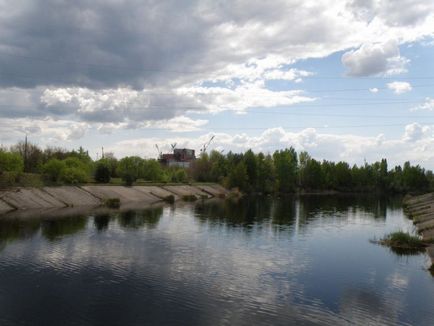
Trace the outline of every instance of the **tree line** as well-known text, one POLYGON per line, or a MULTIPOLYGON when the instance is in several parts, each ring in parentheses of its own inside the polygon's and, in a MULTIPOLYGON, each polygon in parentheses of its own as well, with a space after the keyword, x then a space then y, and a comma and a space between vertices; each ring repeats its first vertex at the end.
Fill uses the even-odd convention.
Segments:
POLYGON ((216 151, 204 154, 195 161, 191 172, 193 179, 197 181, 218 182, 228 187, 237 187, 246 192, 251 192, 271 194, 276 192, 287 193, 298 191, 305 192, 328 191, 393 193, 424 192, 434 189, 434 179, 432 171, 426 170, 418 165, 412 165, 406 161, 403 166, 396 166, 390 169, 386 159, 370 164, 356 165, 351 166, 345 162, 318 161, 313 158, 305 151, 298 153, 292 148, 276 151, 272 154, 255 153, 251 150, 241 153, 229 153, 224 155, 216 151))
POLYGON ((327 191, 396 193, 417 192, 425 192, 434 189, 434 179, 432 171, 426 170, 419 166, 406 162, 401 166, 389 167, 386 159, 369 164, 351 166, 345 162, 320 161, 313 158, 306 152, 297 153, 294 148, 278 150, 271 154, 255 153, 251 150, 241 153, 230 152, 226 154, 215 151, 203 153, 186 169, 179 167, 164 167, 156 159, 144 159, 138 156, 129 156, 118 160, 112 153, 108 153, 98 160, 93 160, 81 146, 78 150, 68 150, 56 147, 42 149, 34 144, 21 142, 7 149, 0 147, 0 186, 27 185, 29 180, 49 185, 64 184, 80 184, 89 182, 108 183, 118 179, 127 185, 131 185, 139 180, 149 182, 165 183, 170 182, 217 182, 229 188, 236 187, 247 193, 263 193, 268 194, 279 193, 327 191))
POLYGON ((131 156, 118 159, 111 153, 105 154, 103 158, 94 161, 82 147, 77 150, 69 150, 58 147, 50 147, 43 149, 34 144, 22 142, 8 148, 0 148, 0 186, 31 185, 46 185, 81 184, 90 182, 103 183, 109 183, 117 179, 121 180, 125 185, 131 185, 139 179, 151 182, 188 182, 188 173, 185 169, 174 167, 163 167, 156 159, 144 159, 137 156, 131 156))

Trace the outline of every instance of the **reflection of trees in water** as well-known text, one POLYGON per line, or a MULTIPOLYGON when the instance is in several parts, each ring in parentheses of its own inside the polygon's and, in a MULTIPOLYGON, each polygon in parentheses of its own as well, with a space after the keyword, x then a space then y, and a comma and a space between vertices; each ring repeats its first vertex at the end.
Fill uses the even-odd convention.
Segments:
POLYGON ((156 227, 163 213, 163 207, 157 207, 153 208, 149 208, 144 210, 130 210, 125 212, 121 212, 118 216, 118 222, 121 227, 128 228, 138 229, 143 227, 152 228, 156 227))
POLYGON ((16 240, 30 238, 36 233, 37 233, 40 227, 40 220, 32 220, 26 221, 14 219, 5 219, 0 221, 0 250, 4 248, 7 244, 16 240))
POLYGON ((93 220, 95 228, 99 231, 103 231, 107 230, 110 222, 111 216, 108 214, 98 214, 94 216, 93 220))
POLYGON ((210 223, 211 226, 225 224, 231 226, 241 226, 245 228, 249 228, 265 220, 270 218, 273 201, 271 198, 267 197, 245 197, 238 200, 223 200, 198 202, 194 207, 194 212, 197 219, 202 222, 210 223))
POLYGON ((46 220, 42 221, 41 226, 42 234, 47 240, 53 241, 58 239, 64 236, 71 235, 83 230, 86 228, 87 217, 83 216, 74 216, 70 217, 67 217, 59 219, 46 220))
POLYGON ((320 216, 324 218, 345 218, 349 216, 347 213, 354 213, 361 212, 366 213, 377 219, 386 219, 387 209, 401 208, 400 198, 390 198, 374 196, 349 196, 335 195, 327 196, 323 195, 319 196, 302 196, 298 197, 289 195, 285 195, 278 198, 259 196, 254 196, 244 197, 237 201, 230 200, 222 201, 205 201, 197 203, 194 207, 194 211, 197 219, 203 222, 207 222, 213 225, 224 224, 230 226, 241 226, 248 229, 254 225, 258 226, 262 222, 268 220, 274 225, 279 226, 290 226, 294 224, 297 218, 298 213, 301 224, 317 219, 320 216))
POLYGON ((35 234, 41 229, 42 236, 51 241, 55 240, 63 236, 74 234, 86 228, 86 224, 87 218, 83 216, 74 216, 72 217, 67 217, 63 218, 46 220, 36 219, 22 220, 18 219, 10 220, 0 220, 0 243, 4 246, 11 241, 28 238, 32 237, 35 234))
POLYGON ((426 253, 426 249, 425 248, 409 249, 403 248, 389 247, 389 250, 396 255, 400 257, 413 256, 421 255, 426 253))
POLYGON ((294 196, 286 195, 274 201, 274 207, 272 216, 273 218, 272 220, 273 224, 280 226, 288 226, 293 225, 296 219, 296 200, 294 196))
POLYGON ((388 197, 360 195, 332 195, 330 196, 304 196, 300 197, 300 219, 307 221, 316 217, 320 212, 323 217, 336 217, 336 215, 345 216, 345 213, 349 212, 356 213, 358 210, 370 214, 373 218, 380 219, 386 219, 387 209, 397 209, 401 207, 401 201, 399 197, 388 197))

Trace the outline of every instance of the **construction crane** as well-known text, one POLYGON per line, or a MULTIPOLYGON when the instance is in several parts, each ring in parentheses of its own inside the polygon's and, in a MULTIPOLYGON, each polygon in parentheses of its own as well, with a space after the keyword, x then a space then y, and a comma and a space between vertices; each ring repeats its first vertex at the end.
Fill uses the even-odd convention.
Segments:
POLYGON ((200 150, 200 153, 205 153, 208 147, 212 141, 215 137, 215 135, 213 135, 209 140, 209 141, 204 144, 200 150))

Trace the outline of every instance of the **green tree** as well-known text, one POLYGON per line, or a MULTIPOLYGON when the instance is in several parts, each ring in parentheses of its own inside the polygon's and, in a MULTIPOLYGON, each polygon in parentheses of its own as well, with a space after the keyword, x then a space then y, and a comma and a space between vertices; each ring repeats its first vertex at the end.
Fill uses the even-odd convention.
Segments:
POLYGON ((164 181, 164 171, 159 162, 154 159, 150 159, 148 160, 144 160, 143 164, 142 173, 141 177, 145 180, 155 182, 160 182, 164 181))
POLYGON ((349 163, 343 162, 341 161, 336 164, 334 169, 336 184, 337 188, 341 190, 347 190, 351 188, 352 186, 352 181, 350 168, 348 164, 349 163))
POLYGON ((249 182, 248 178, 246 164, 245 166, 244 162, 239 162, 229 173, 229 177, 228 175, 229 183, 230 188, 237 187, 241 190, 244 191, 248 188, 248 182, 249 182))
POLYGON ((188 178, 187 174, 184 168, 177 168, 179 169, 175 169, 172 173, 172 178, 171 178, 173 182, 177 182, 182 183, 187 182, 188 178))
POLYGON ((257 190, 264 193, 269 194, 273 192, 275 188, 275 173, 274 168, 273 161, 270 155, 265 156, 260 152, 257 157, 257 190))
POLYGON ((295 191, 297 182, 297 166, 298 168, 297 159, 297 154, 293 147, 288 149, 277 151, 273 154, 273 158, 274 162, 277 180, 277 190, 280 192, 286 193, 295 191))
POLYGON ((88 181, 88 177, 87 173, 83 170, 79 168, 75 167, 65 167, 61 172, 59 177, 61 181, 67 184, 71 184, 75 185, 78 184, 85 183, 88 181))
POLYGON ((8 152, 1 150, 0 151, 0 173, 4 171, 9 172, 14 172, 18 173, 23 171, 24 167, 24 165, 23 158, 18 153, 8 152))
POLYGON ((211 162, 210 162, 208 153, 205 152, 200 155, 200 157, 193 162, 190 168, 190 172, 192 176, 193 179, 200 182, 205 182, 212 181, 211 172, 211 162))
POLYGON ((221 153, 217 151, 213 150, 210 154, 209 156, 210 166, 211 164, 210 171, 210 181, 217 182, 221 182, 227 177, 228 173, 228 162, 225 156, 221 153))
POLYGON ((248 150, 248 151, 244 153, 244 163, 246 167, 247 176, 249 181, 249 191, 256 191, 257 189, 257 182, 258 174, 257 159, 255 155, 251 149, 248 150))
POLYGON ((140 157, 134 156, 129 156, 131 157, 126 157, 120 160, 118 166, 117 171, 118 175, 122 178, 126 185, 131 186, 143 173, 143 161, 140 157))
POLYGON ((105 159, 100 159, 96 164, 94 174, 95 181, 99 183, 109 183, 111 178, 111 169, 109 161, 105 159))
POLYGON ((46 180, 56 183, 60 181, 60 177, 62 172, 66 167, 66 166, 65 162, 57 159, 52 159, 45 163, 42 167, 43 175, 46 180))

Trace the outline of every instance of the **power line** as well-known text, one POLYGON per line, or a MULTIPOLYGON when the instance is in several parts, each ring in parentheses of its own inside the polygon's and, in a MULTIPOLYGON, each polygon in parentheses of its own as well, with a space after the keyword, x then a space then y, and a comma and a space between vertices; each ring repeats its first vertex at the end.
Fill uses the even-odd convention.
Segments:
MULTIPOLYGON (((288 104, 276 105, 273 107, 281 107, 302 108, 321 108, 348 107, 357 107, 361 106, 382 105, 410 104, 420 104, 420 101, 395 101, 389 102, 385 102, 353 103, 319 104, 304 104, 304 102, 300 103, 288 104)), ((161 110, 165 109, 174 110, 197 110, 202 111, 213 104, 205 104, 202 106, 181 106, 159 105, 151 105, 142 107, 143 110, 161 110)), ((35 109, 35 107, 27 106, 0 104, 0 107, 9 108, 31 109, 35 109)), ((269 108, 264 108, 265 111, 261 111, 261 113, 272 114, 294 114, 277 111, 266 111, 269 108)), ((233 109, 229 109, 223 105, 218 106, 226 111, 237 111, 233 109)), ((255 109, 245 109, 246 113, 258 112, 260 111, 253 111, 255 109)), ((46 108, 55 108, 57 105, 47 106, 46 108)), ((102 106, 101 110, 102 109, 110 106, 102 106)), ((61 105, 66 103, 58 103, 61 105)))
MULTIPOLYGON (((306 129, 310 128, 315 129, 323 129, 360 128, 386 127, 401 127, 406 126, 410 123, 401 124, 374 124, 352 125, 342 125, 330 126, 326 125, 316 126, 280 126, 258 127, 206 127, 206 130, 210 132, 216 131, 235 130, 265 130, 278 128, 289 129, 306 129)), ((151 128, 143 127, 144 130, 151 131, 162 131, 183 132, 181 133, 190 132, 196 132, 202 130, 198 128, 194 130, 184 131, 179 131, 168 128, 151 128)), ((434 121, 430 122, 426 122, 425 125, 434 125, 434 121)))
MULTIPOLYGON (((75 60, 58 59, 39 57, 16 53, 10 53, 0 52, 0 56, 5 56, 15 58, 19 57, 24 59, 36 61, 46 62, 51 64, 56 63, 80 66, 129 71, 134 72, 140 71, 145 72, 173 73, 182 74, 202 74, 206 73, 205 71, 179 70, 155 68, 145 68, 126 66, 118 66, 110 64, 105 64, 90 62, 86 62, 75 60)), ((326 76, 313 75, 309 76, 299 76, 297 77, 315 80, 339 80, 343 79, 346 80, 350 79, 355 80, 394 80, 398 79, 405 80, 433 80, 434 76, 409 76, 405 77, 369 76, 326 76)), ((271 68, 275 70, 281 70, 281 67, 271 68)), ((222 69, 214 68, 214 70, 220 70, 222 69)))

